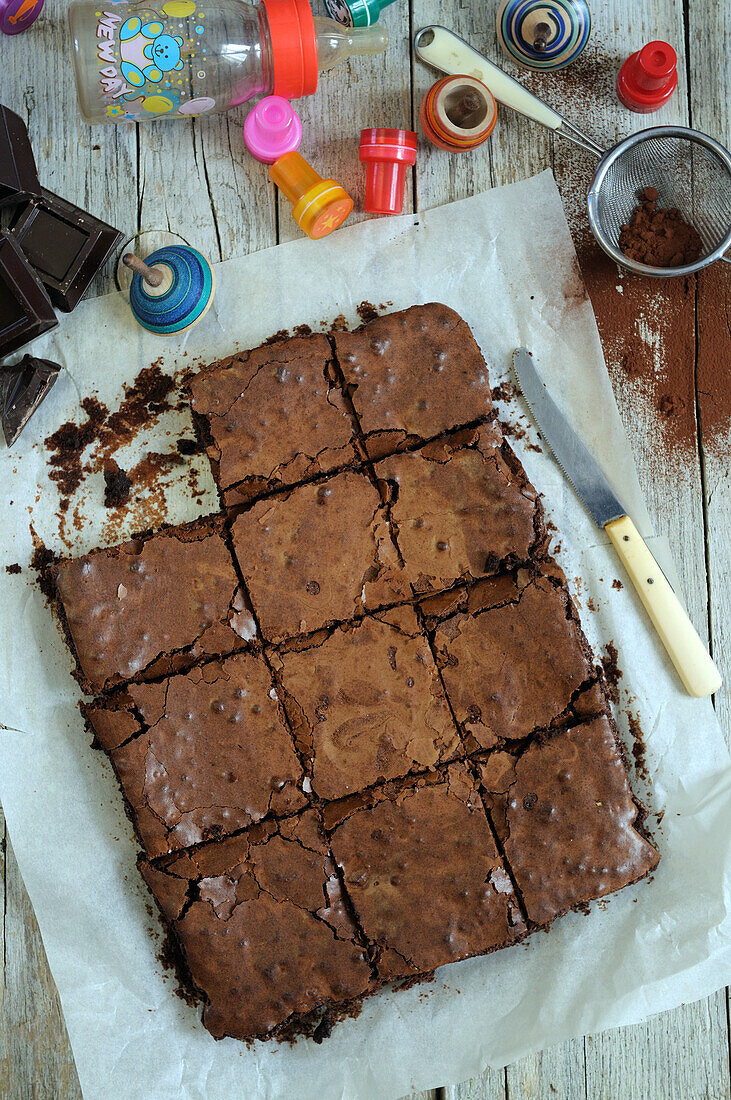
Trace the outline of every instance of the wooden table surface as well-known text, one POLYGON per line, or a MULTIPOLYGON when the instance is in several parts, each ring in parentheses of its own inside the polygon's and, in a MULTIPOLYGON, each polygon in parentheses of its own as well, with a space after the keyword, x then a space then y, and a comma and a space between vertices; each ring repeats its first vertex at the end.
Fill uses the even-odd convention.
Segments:
MULTIPOLYGON (((611 378, 656 530, 670 540, 691 616, 729 682, 731 675, 728 557, 730 523, 728 413, 719 398, 717 380, 731 363, 731 269, 720 263, 696 278, 663 282, 624 277, 597 253, 587 229, 584 196, 592 175, 592 158, 503 109, 492 141, 474 154, 455 157, 422 146, 404 209, 426 209, 551 167, 559 184, 601 331, 611 378), (658 402, 671 360, 676 363, 673 407, 661 411, 658 402), (618 317, 640 338, 641 350, 630 355, 618 317)), ((0 94, 3 102, 27 120, 43 184, 127 231, 173 229, 215 261, 294 238, 299 233, 262 167, 247 157, 241 136, 242 110, 204 120, 88 128, 76 113, 65 2, 47 0, 42 17, 27 34, 0 41, 0 94)), ((719 0, 592 0, 594 24, 590 43, 581 59, 565 72, 520 78, 607 146, 623 134, 657 121, 690 124, 729 144, 731 140, 731 2, 719 0), (679 57, 679 85, 670 105, 649 119, 622 109, 613 95, 614 78, 623 58, 653 37, 672 43, 679 57)), ((729 1097, 729 1007, 725 991, 634 1026, 572 1041, 466 1083, 419 1095, 465 1100, 719 1100, 729 1097)), ((414 126, 420 100, 435 76, 412 59, 409 43, 415 29, 433 22, 446 24, 502 64, 494 30, 495 0, 398 0, 382 14, 392 39, 384 58, 359 59, 323 77, 317 96, 299 103, 305 130, 303 150, 320 169, 340 180, 362 206, 363 180, 357 157, 357 136, 364 125, 414 126)), ((0 931, 4 964, 0 1021, 0 1097, 4 1100, 78 1100, 79 1087, 52 978, 0 811, 2 878, 0 931)), ((727 732, 731 715, 728 689, 714 701, 727 732)), ((112 263, 95 289, 99 294, 114 287, 112 263)))

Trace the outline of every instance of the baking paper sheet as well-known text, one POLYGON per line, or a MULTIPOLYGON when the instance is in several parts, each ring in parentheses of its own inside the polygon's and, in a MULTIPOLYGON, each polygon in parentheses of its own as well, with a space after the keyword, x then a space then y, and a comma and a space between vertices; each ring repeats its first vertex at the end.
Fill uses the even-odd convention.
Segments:
MULTIPOLYGON (((0 723, 0 793, 16 855, 36 913, 63 1007, 84 1096, 119 1100, 253 1097, 389 1099, 414 1090, 455 1082, 581 1033, 627 1023, 713 992, 731 978, 730 898, 731 778, 728 755, 710 703, 685 696, 615 557, 548 456, 514 443, 560 534, 560 555, 595 651, 612 640, 624 673, 618 719, 626 730, 626 710, 638 717, 646 738, 649 784, 635 778, 634 787, 647 802, 662 861, 654 877, 584 914, 572 914, 524 945, 439 970, 433 982, 397 994, 385 992, 366 1002, 359 1019, 345 1021, 321 1047, 308 1040, 289 1046, 214 1041, 199 1023, 199 1014, 173 995, 173 981, 158 962, 159 924, 135 867, 136 848, 111 769, 102 753, 92 750, 79 713, 69 654, 27 567, 33 549, 29 522, 48 546, 62 552, 56 487, 48 480, 47 453, 39 441, 78 412, 79 397, 94 395, 113 409, 139 370, 163 354, 165 371, 252 346, 278 329, 330 320, 340 312, 357 324, 356 307, 363 299, 395 309, 439 299, 464 315, 485 353, 494 384, 509 376, 511 352, 522 343, 533 349, 552 392, 609 472, 618 492, 646 536, 651 532, 553 177, 547 174, 417 216, 377 220, 339 232, 323 242, 300 241, 219 265, 217 303, 205 323, 180 341, 163 343, 135 328, 121 294, 85 303, 32 350, 63 363, 67 371, 12 452, 0 452, 2 493, 0 723), (4 565, 21 563, 21 575, 7 575, 4 565)), ((103 509, 100 475, 88 478, 72 503, 65 536, 77 553, 123 537, 103 509)), ((184 467, 165 493, 168 519, 184 521, 216 506, 205 458, 196 458, 206 498, 200 507, 192 502, 184 467)), ((145 450, 169 451, 189 421, 185 410, 165 417, 119 457, 125 469, 145 450)), ((144 508, 129 517, 128 530, 146 526, 144 508)), ((526 409, 513 402, 501 412, 513 422, 526 409)), ((669 570, 665 548, 653 539, 653 548, 669 570)))

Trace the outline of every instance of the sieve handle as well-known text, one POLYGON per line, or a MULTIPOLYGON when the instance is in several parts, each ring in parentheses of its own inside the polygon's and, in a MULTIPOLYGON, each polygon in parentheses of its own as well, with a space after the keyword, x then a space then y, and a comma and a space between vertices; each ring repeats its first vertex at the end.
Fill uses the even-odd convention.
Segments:
POLYGON ((422 61, 450 75, 467 75, 477 79, 487 86, 497 101, 568 139, 597 156, 602 156, 604 151, 595 142, 542 100, 527 90, 524 86, 482 55, 456 34, 443 26, 431 25, 418 30, 414 40, 414 46, 417 57, 422 61))

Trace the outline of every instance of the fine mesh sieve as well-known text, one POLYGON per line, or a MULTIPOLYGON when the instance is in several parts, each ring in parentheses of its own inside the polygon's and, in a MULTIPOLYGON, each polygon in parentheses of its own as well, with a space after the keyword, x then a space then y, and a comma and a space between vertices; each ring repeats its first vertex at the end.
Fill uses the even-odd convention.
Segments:
POLYGON ((697 131, 680 126, 653 127, 632 135, 605 152, 595 141, 452 32, 441 26, 428 26, 415 35, 415 52, 421 60, 451 75, 469 74, 487 86, 497 101, 530 118, 600 158, 588 197, 588 211, 591 228, 602 249, 622 267, 640 274, 664 277, 684 275, 698 270, 719 259, 731 260, 723 255, 731 248, 731 155, 720 143, 697 131), (621 227, 627 224, 645 188, 652 186, 658 190, 658 208, 677 208, 684 220, 697 230, 703 245, 703 254, 694 263, 676 267, 655 267, 636 262, 618 250, 621 227))
POLYGON ((731 245, 731 156, 719 143, 697 131, 682 127, 668 126, 646 129, 625 139, 603 156, 598 166, 588 197, 588 210, 591 229, 604 251, 620 264, 639 273, 665 277, 687 274, 696 271, 721 258, 731 245), (677 208, 684 220, 697 230, 703 245, 703 253, 694 263, 668 268, 651 267, 631 260, 619 250, 619 237, 622 226, 627 224, 643 190, 650 185, 658 190, 658 208, 677 208))

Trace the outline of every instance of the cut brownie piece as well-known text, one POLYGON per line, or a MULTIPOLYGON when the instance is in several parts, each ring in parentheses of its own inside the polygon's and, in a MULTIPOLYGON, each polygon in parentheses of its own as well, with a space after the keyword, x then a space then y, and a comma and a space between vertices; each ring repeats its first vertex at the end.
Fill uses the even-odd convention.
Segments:
POLYGON ((307 811, 299 818, 268 826, 256 826, 247 833, 169 859, 158 869, 145 862, 140 867, 167 920, 171 923, 193 983, 205 999, 203 1023, 215 1037, 266 1038, 297 1017, 363 995, 372 985, 372 971, 357 940, 356 930, 344 906, 339 881, 313 811, 307 811))
POLYGON ((385 979, 432 971, 442 965, 511 944, 526 928, 509 877, 499 855, 473 778, 464 764, 452 764, 443 773, 387 793, 350 813, 331 833, 331 850, 343 872, 345 885, 363 934, 384 954, 376 957, 379 975, 385 979))
POLYGON ((398 544, 411 584, 417 594, 442 590, 460 579, 473 579, 528 560, 535 545, 543 536, 542 514, 536 492, 495 424, 453 433, 412 452, 396 455, 375 464, 383 497, 389 502, 390 516, 396 531, 398 544))
POLYGON ((549 734, 530 744, 519 758, 498 752, 478 766, 497 832, 502 835, 506 856, 530 921, 543 925, 573 907, 603 896, 646 876, 658 863, 659 854, 637 828, 643 813, 632 795, 626 768, 610 718, 602 716, 572 728, 549 734))
POLYGON ((331 345, 325 335, 313 335, 264 346, 205 368, 190 384, 192 406, 213 467, 214 477, 227 505, 241 504, 271 490, 292 485, 307 478, 348 465, 354 461, 353 428, 341 390, 333 382, 331 345))
POLYGON ((471 423, 492 413, 490 386, 484 359, 468 326, 458 314, 443 304, 433 303, 377 318, 354 332, 338 332, 333 335, 337 355, 362 431, 368 455, 374 460, 423 440, 429 440, 447 430, 471 423))
POLYGON ((112 704, 91 706, 85 710, 100 742, 107 748, 147 855, 152 858, 239 830, 271 814, 284 816, 302 808, 308 802, 301 789, 303 774, 292 741, 282 718, 269 670, 260 655, 241 653, 219 662, 215 661, 158 683, 130 685, 112 704))
POLYGON ((235 520, 232 529, 234 549, 264 635, 270 642, 310 632, 336 622, 349 620, 371 610, 410 598, 410 588, 403 573, 379 494, 363 474, 346 471, 324 482, 302 486, 285 495, 258 502, 235 520))
POLYGON ((428 769, 457 755, 461 742, 451 716, 426 636, 421 631, 412 607, 400 607, 335 629, 323 640, 315 636, 309 649, 281 653, 272 658, 279 670, 282 696, 300 751, 309 764, 313 791, 323 799, 337 799, 381 781, 428 769))
POLYGON ((204 655, 225 655, 245 647, 255 637, 255 625, 240 587, 232 559, 223 538, 220 521, 206 520, 174 528, 59 563, 53 570, 60 607, 78 663, 78 679, 85 691, 95 692, 135 678, 150 678, 186 667, 204 655))
POLYGON ((447 695, 457 720, 476 741, 475 747, 491 748, 503 739, 519 739, 548 726, 569 710, 574 697, 596 677, 590 653, 559 568, 552 564, 537 574, 521 569, 513 576, 478 582, 467 595, 467 609, 439 623, 433 637, 447 695))

